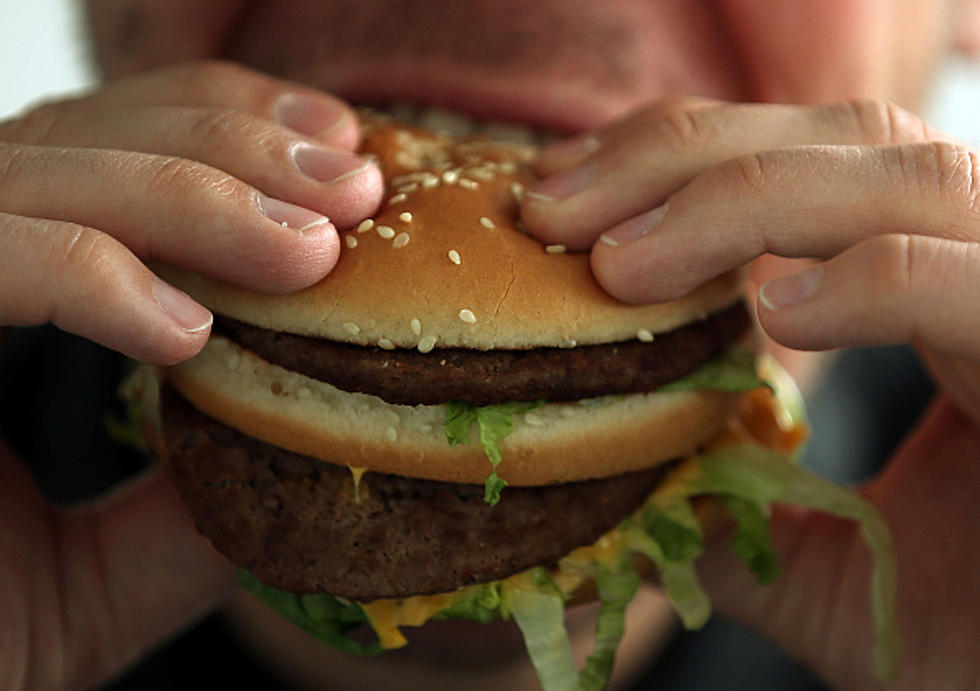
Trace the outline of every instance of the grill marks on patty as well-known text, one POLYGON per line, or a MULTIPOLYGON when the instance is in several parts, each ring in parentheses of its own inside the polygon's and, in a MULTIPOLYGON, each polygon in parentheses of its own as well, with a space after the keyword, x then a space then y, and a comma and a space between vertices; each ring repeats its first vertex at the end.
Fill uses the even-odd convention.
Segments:
POLYGON ((738 339, 748 329, 750 321, 744 303, 740 302, 706 319, 657 337, 651 342, 636 341, 565 349, 491 350, 443 349, 427 353, 407 349, 389 350, 347 344, 278 332, 249 325, 227 317, 216 316, 214 331, 227 337, 271 363, 346 390, 374 395, 390 403, 413 405, 436 405, 451 401, 463 401, 477 406, 510 401, 572 401, 594 397, 652 391, 689 373, 738 339))
POLYGON ((163 428, 174 483, 195 517, 198 529, 230 560, 252 571, 261 582, 294 592, 323 592, 360 601, 448 591, 464 586, 496 580, 537 565, 553 563, 577 547, 592 543, 638 507, 664 474, 664 467, 611 478, 544 487, 508 488, 495 508, 484 503, 482 486, 436 482, 376 473, 365 473, 357 498, 349 469, 299 455, 250 438, 198 412, 171 389, 165 387, 162 398, 163 428))

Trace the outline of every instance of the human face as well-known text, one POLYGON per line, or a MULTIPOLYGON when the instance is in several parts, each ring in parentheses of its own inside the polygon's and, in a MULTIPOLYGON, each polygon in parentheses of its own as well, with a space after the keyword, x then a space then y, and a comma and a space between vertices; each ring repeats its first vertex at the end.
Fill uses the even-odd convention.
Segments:
POLYGON ((515 120, 571 130, 593 127, 646 101, 667 95, 697 95, 733 100, 812 102, 859 98, 887 98, 914 108, 920 100, 929 75, 948 42, 947 29, 956 2, 949 0, 607 0, 600 3, 587 0, 474 0, 450 3, 422 0, 407 3, 396 0, 309 2, 274 0, 243 9, 237 35, 227 44, 230 56, 280 75, 311 83, 359 102, 413 101, 434 104, 493 119, 515 120))

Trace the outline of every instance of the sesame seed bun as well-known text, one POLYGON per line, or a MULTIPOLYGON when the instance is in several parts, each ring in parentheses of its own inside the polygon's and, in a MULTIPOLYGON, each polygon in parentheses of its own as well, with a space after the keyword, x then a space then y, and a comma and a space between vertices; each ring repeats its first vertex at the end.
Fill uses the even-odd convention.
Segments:
POLYGON ((364 149, 379 160, 389 182, 385 201, 373 220, 342 233, 341 257, 335 269, 318 284, 292 295, 268 296, 177 269, 161 268, 163 276, 214 311, 263 328, 369 346, 429 349, 448 347, 482 349, 564 347, 625 341, 669 331, 728 307, 740 298, 742 278, 734 273, 721 276, 681 299, 664 304, 633 306, 614 301, 593 280, 587 254, 562 252, 560 246, 547 247, 519 230, 517 196, 534 179, 529 167, 534 152, 527 147, 486 142, 459 141, 381 120, 369 121, 364 149), (443 169, 439 176, 425 171, 443 169))
MULTIPOLYGON (((214 337, 198 356, 169 370, 169 379, 179 392, 202 412, 257 439, 331 463, 409 477, 461 483, 482 484, 488 473, 488 460, 479 444, 449 447, 443 429, 445 405, 412 406, 390 404, 372 396, 348 392, 269 363, 225 338, 214 337)), ((739 396, 714 390, 626 395, 577 403, 549 404, 515 418, 515 432, 500 443, 504 460, 499 469, 500 476, 515 486, 544 485, 612 476, 647 468, 691 453, 715 437, 735 411, 739 396)))

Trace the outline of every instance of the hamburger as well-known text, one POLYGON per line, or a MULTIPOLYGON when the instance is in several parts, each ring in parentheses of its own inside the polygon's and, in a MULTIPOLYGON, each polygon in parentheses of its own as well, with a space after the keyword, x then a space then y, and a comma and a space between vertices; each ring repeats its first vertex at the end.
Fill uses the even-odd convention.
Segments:
POLYGON ((862 521, 880 568, 875 583, 882 670, 893 660, 893 564, 882 519, 853 494, 812 477, 788 459, 806 433, 757 372, 740 272, 720 276, 675 302, 640 306, 618 304, 591 277, 587 256, 540 244, 521 229, 517 204, 533 180, 534 147, 428 132, 376 114, 365 114, 362 153, 376 160, 387 180, 386 198, 375 216, 342 233, 343 251, 335 269, 318 284, 290 296, 261 295, 182 270, 160 266, 163 275, 216 313, 212 337, 198 357, 159 373, 155 444, 200 532, 241 569, 242 584, 327 645, 366 655, 406 644, 401 629, 437 618, 517 621, 544 688, 601 687, 608 679, 625 609, 644 569, 654 566, 686 626, 699 627, 711 611, 691 564, 703 548, 702 519, 729 513, 737 525, 734 547, 763 582, 779 572, 765 526, 769 503, 789 500, 862 521), (563 627, 564 607, 590 597, 601 600, 595 650, 583 671, 574 668, 563 627))

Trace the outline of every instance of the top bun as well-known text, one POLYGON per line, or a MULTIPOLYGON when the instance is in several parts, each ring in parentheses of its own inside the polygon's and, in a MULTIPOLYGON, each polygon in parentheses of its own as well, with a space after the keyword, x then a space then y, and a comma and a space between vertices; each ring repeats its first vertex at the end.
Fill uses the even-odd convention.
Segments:
POLYGON ((740 297, 741 279, 737 274, 724 274, 679 300, 656 305, 632 306, 615 301, 598 286, 590 271, 588 254, 565 254, 560 246, 546 247, 519 229, 518 200, 525 186, 535 181, 530 165, 535 155, 532 147, 433 134, 377 116, 366 116, 363 154, 377 159, 387 183, 385 199, 373 219, 342 233, 341 255, 335 269, 320 282, 293 295, 268 296, 179 269, 163 268, 160 273, 214 311, 268 329, 369 346, 416 348, 526 349, 536 347, 564 347, 633 340, 642 329, 654 334, 670 331, 731 305, 740 297))

